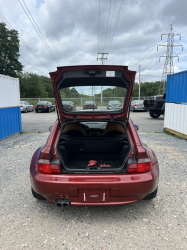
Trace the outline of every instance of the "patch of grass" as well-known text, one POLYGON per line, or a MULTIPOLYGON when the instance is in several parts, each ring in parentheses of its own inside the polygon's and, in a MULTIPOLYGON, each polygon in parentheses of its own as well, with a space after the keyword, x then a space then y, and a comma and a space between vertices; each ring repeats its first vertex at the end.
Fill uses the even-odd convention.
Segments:
POLYGON ((31 133, 31 132, 22 131, 21 134, 24 134, 31 133))
POLYGON ((187 139, 179 135, 176 135, 167 131, 163 132, 168 135, 170 135, 178 139, 187 140, 187 139))
POLYGON ((160 134, 165 132, 153 132, 156 133, 160 133, 160 134))
POLYGON ((42 133, 42 132, 38 130, 38 133, 42 133))

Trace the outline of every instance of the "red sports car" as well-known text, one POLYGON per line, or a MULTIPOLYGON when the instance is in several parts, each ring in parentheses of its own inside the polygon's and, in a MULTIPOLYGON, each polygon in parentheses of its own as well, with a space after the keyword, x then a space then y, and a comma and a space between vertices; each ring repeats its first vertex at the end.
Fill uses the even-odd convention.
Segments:
POLYGON ((159 178, 159 167, 157 158, 153 150, 147 145, 143 144, 140 140, 136 130, 137 128, 129 117, 129 109, 132 91, 136 72, 128 70, 128 66, 91 65, 87 66, 76 66, 58 67, 57 71, 50 74, 58 109, 57 112, 58 117, 52 129, 45 145, 37 149, 32 158, 30 168, 31 189, 34 197, 40 199, 46 199, 60 206, 77 205, 114 205, 131 203, 144 199, 152 199, 156 197, 159 178), (76 110, 66 111, 62 108, 62 96, 76 103, 76 110), (88 110, 83 110, 82 106, 84 98, 92 100, 98 104, 98 109, 88 110), (111 100, 120 100, 122 104, 118 109, 107 110, 107 103, 111 100))

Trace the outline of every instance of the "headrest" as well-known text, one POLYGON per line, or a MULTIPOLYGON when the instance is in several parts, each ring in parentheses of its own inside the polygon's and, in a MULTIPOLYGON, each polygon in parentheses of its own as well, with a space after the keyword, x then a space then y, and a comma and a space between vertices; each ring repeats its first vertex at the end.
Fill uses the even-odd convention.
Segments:
POLYGON ((80 131, 84 136, 86 134, 82 127, 81 127, 80 123, 76 122, 77 123, 71 123, 66 125, 62 133, 63 134, 64 134, 68 131, 73 130, 75 131, 76 130, 80 131))
POLYGON ((104 131, 103 130, 103 134, 104 136, 107 132, 114 131, 119 131, 123 133, 124 135, 125 133, 125 131, 121 124, 112 122, 108 122, 108 123, 104 131))

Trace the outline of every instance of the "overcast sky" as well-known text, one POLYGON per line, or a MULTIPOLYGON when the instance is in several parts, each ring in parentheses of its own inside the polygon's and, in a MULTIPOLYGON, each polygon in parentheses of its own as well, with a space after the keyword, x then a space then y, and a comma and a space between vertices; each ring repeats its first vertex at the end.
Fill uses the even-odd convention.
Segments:
POLYGON ((165 53, 167 47, 159 47, 157 52, 157 45, 167 40, 167 36, 163 36, 163 40, 161 42, 161 34, 168 32, 172 23, 175 33, 181 34, 181 41, 179 41, 179 36, 175 36, 175 40, 179 43, 183 45, 184 52, 181 53, 181 47, 174 48, 175 53, 179 55, 179 64, 177 58, 174 58, 175 72, 186 70, 187 52, 187 0, 181 0, 99 0, 23 0, 0 0, 0 12, 6 19, 12 27, 18 31, 20 36, 35 54, 37 58, 20 41, 20 60, 24 66, 24 71, 29 72, 33 72, 41 75, 48 75, 48 72, 55 71, 58 65, 62 66, 67 65, 99 64, 102 62, 97 60, 97 52, 108 52, 108 59, 105 64, 114 65, 128 65, 129 69, 137 71, 137 76, 136 80, 138 81, 139 64, 141 67, 141 81, 152 81, 161 80, 165 60, 164 56, 159 63, 159 57, 165 53), (32 20, 28 10, 29 10, 42 34, 40 38, 29 19, 32 20), (44 44, 41 39, 42 35, 45 39, 44 44), (28 15, 28 17, 21 5, 23 5, 28 15), (52 55, 47 49, 49 45, 52 55), (99 9, 99 1, 100 3, 100 12, 99 9), (47 44, 45 48, 45 40, 47 44))

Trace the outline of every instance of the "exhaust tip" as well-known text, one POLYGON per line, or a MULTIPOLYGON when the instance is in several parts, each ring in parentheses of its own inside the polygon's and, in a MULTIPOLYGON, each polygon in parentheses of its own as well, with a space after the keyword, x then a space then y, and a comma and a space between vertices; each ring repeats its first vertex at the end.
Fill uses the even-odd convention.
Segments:
POLYGON ((66 199, 58 199, 57 198, 56 203, 58 207, 62 206, 67 207, 71 205, 70 201, 66 199))

